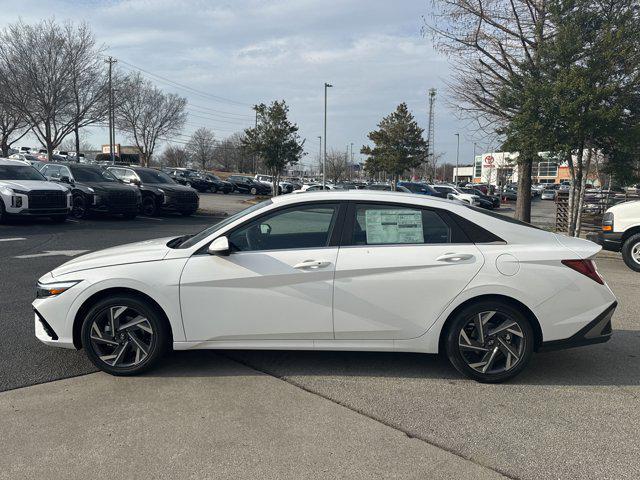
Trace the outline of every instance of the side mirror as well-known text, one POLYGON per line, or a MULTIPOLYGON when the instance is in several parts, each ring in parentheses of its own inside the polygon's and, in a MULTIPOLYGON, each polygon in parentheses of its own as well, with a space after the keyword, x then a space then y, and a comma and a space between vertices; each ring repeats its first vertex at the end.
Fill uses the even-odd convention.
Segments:
POLYGON ((72 183, 70 178, 67 176, 61 176, 59 179, 59 181, 63 183, 70 184, 72 183))
POLYGON ((209 246, 208 249, 208 253, 212 255, 229 255, 230 251, 230 247, 228 239, 226 236, 216 238, 209 246))
POLYGON ((261 234, 266 235, 270 234, 271 232, 271 227, 270 225, 265 223, 266 224, 260 224, 260 230, 261 234))

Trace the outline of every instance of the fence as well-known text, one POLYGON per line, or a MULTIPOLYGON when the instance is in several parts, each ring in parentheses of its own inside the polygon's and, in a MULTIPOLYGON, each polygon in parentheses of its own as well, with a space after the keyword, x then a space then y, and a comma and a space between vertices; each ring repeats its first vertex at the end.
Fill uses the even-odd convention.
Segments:
MULTIPOLYGON (((601 230, 602 219, 604 212, 611 206, 627 201, 636 200, 640 200, 640 195, 627 193, 619 193, 608 191, 596 191, 585 193, 584 201, 581 216, 581 231, 586 233, 601 230)), ((558 191, 555 199, 556 205, 556 231, 565 233, 568 229, 569 207, 569 191, 558 191)))

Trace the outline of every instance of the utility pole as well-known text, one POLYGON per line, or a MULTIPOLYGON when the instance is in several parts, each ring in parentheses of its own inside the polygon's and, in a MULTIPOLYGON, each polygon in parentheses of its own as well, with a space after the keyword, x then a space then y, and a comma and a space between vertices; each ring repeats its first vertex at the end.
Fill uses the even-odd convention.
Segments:
POLYGON ((353 179, 352 178, 354 161, 353 152, 353 147, 354 143, 352 141, 350 144, 350 153, 349 172, 349 180, 353 179))
POLYGON ((458 185, 457 184, 458 179, 459 159, 459 154, 460 134, 455 132, 455 136, 457 137, 457 144, 456 163, 456 169, 454 177, 454 184, 458 185))
POLYGON ((327 125, 327 89, 334 86, 325 82, 324 85, 324 154, 322 164, 322 185, 323 191, 325 190, 326 182, 325 172, 327 152, 326 147, 327 125))
MULTIPOLYGON (((258 173, 257 170, 257 157, 255 153, 254 152, 253 161, 253 171, 254 175, 258 173)), ((257 129, 258 119, 258 112, 259 111, 255 110, 255 129, 257 129)))
POLYGON ((429 165, 433 168, 434 181, 436 176, 435 153, 434 146, 435 142, 434 137, 434 120, 435 114, 434 105, 436 93, 436 88, 431 88, 428 92, 429 97, 428 118, 428 136, 427 140, 428 144, 427 161, 425 165, 425 177, 427 177, 429 165))
POLYGON ((109 102, 109 150, 111 162, 113 165, 115 162, 114 146, 115 142, 115 129, 114 98, 112 80, 112 68, 113 64, 117 63, 117 60, 110 56, 105 62, 108 63, 108 84, 109 94, 108 98, 109 102))

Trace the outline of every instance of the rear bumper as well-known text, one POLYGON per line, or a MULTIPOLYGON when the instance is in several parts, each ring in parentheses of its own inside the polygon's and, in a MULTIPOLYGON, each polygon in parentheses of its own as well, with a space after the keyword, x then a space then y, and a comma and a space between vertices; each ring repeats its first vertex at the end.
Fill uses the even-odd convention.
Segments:
POLYGON ((538 351, 550 351, 570 348, 606 342, 611 338, 612 332, 611 318, 617 306, 617 301, 612 302, 603 312, 572 336, 566 339, 543 342, 538 351))
POLYGON ((622 240, 623 232, 601 232, 592 232, 587 235, 587 239, 602 246, 604 250, 612 251, 616 252, 620 252, 622 245, 622 240))

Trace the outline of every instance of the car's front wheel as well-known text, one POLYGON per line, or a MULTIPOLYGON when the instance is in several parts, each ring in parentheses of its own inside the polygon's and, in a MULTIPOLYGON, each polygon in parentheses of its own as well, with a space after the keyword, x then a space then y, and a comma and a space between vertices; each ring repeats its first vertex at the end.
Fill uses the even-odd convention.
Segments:
POLYGON ((257 196, 257 188, 255 187, 251 187, 250 192, 250 194, 255 196, 256 194, 257 196))
POLYGON ((88 312, 83 322, 81 334, 82 344, 89 358, 97 368, 113 375, 134 375, 152 368, 159 360, 167 348, 170 340, 169 329, 162 315, 152 306, 136 296, 118 295, 99 300, 88 312))
POLYGON ((484 301, 469 305, 455 315, 448 327, 445 339, 446 354, 452 365, 460 372, 472 379, 485 383, 499 383, 514 377, 523 370, 531 359, 535 340, 532 328, 526 317, 518 310, 506 303, 495 301, 484 301))
POLYGON ((141 211, 143 215, 148 216, 153 216, 157 214, 158 208, 154 197, 150 195, 146 195, 142 200, 142 204, 141 211))
POLYGON ((629 237, 623 244, 621 251, 623 259, 626 265, 633 270, 640 273, 640 233, 638 233, 629 237))

